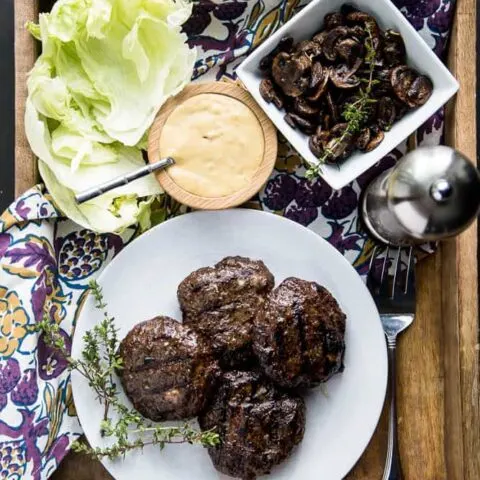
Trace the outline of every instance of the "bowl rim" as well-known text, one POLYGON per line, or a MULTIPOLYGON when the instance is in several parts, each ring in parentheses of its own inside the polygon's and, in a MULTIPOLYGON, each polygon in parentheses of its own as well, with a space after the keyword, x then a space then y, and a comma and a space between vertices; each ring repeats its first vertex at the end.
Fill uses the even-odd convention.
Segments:
MULTIPOLYGON (((349 159, 340 167, 345 173, 341 176, 331 173, 335 167, 328 166, 320 173, 320 177, 330 185, 334 190, 338 190, 348 185, 365 172, 372 167, 404 141, 452 98, 459 89, 459 84, 453 75, 397 7, 389 0, 377 0, 374 5, 368 6, 369 11, 382 24, 377 11, 380 2, 387 11, 394 29, 409 31, 414 45, 421 46, 421 56, 427 55, 434 64, 440 78, 445 84, 441 87, 434 87, 434 103, 428 102, 424 105, 412 111, 411 115, 421 113, 421 117, 402 125, 402 132, 394 136, 389 136, 386 144, 388 151, 375 155, 375 150, 366 154, 357 151, 354 155, 370 155, 371 159, 359 168, 348 164, 349 159)), ((251 77, 257 75, 258 61, 276 46, 280 38, 294 30, 297 23, 302 22, 304 18, 312 16, 320 4, 329 5, 329 0, 313 0, 298 13, 293 16, 273 34, 267 38, 253 51, 243 61, 236 70, 237 75, 245 87, 249 91, 276 126, 279 132, 286 137, 289 143, 307 165, 316 165, 312 158, 304 155, 301 150, 306 151, 308 139, 300 139, 283 118, 273 118, 268 110, 268 106, 257 92, 259 81, 254 81, 251 77)), ((411 46, 407 53, 410 57, 419 56, 411 46)), ((353 0, 352 4, 361 9, 367 6, 358 5, 359 1, 353 0)), ((305 34, 298 34, 294 36, 299 40, 307 38, 305 34)), ((331 11, 335 10, 332 5, 331 11)))
POLYGON ((239 101, 248 107, 255 115, 261 127, 264 138, 264 150, 262 160, 248 185, 241 189, 229 195, 220 197, 205 197, 190 192, 177 184, 168 173, 168 169, 162 170, 155 173, 156 179, 167 193, 176 200, 192 208, 206 210, 212 210, 225 209, 237 206, 247 201, 257 194, 268 180, 276 164, 278 146, 276 129, 271 120, 246 89, 241 87, 234 83, 224 82, 190 83, 178 94, 167 101, 162 107, 156 117, 149 134, 148 141, 148 163, 154 163, 160 160, 160 139, 163 127, 172 112, 186 100, 201 94, 211 93, 228 96, 239 101))

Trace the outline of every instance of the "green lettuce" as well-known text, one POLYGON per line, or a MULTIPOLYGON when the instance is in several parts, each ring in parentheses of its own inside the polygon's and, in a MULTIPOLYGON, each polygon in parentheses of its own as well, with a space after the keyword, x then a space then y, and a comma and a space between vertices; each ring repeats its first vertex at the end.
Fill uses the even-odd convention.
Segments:
POLYGON ((145 146, 146 134, 160 108, 167 98, 179 92, 190 80, 196 53, 188 47, 181 26, 191 14, 191 6, 178 0, 58 0, 49 14, 41 14, 38 25, 28 24, 29 31, 42 42, 42 53, 29 76, 25 123, 27 137, 34 153, 39 159, 39 170, 54 200, 66 215, 84 227, 99 231, 119 231, 134 223, 148 224, 148 212, 154 196, 162 192, 152 174, 82 205, 77 205, 74 199, 75 194, 103 182, 130 172, 144 164, 141 148, 145 146))

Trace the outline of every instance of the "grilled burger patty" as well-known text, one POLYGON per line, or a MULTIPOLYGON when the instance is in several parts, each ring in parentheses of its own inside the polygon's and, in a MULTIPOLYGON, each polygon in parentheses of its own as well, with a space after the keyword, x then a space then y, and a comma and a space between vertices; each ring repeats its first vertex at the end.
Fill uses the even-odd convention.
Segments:
POLYGON ((230 368, 247 364, 252 358, 252 330, 254 318, 258 309, 263 303, 267 294, 274 288, 274 278, 263 262, 237 256, 225 258, 213 267, 202 268, 192 273, 182 281, 178 288, 178 297, 183 314, 183 322, 210 341, 213 349, 220 357, 222 367, 230 368))
POLYGON ((314 282, 310 282, 296 278, 287 278, 269 295, 263 306, 259 310, 255 320, 254 337, 254 349, 264 373, 277 384, 285 388, 312 387, 326 381, 333 375, 343 369, 345 322, 346 317, 332 295, 323 287, 314 282))
POLYGON ((225 373, 209 407, 199 416, 199 423, 202 430, 214 429, 220 436, 221 442, 218 446, 209 448, 209 453, 215 467, 222 473, 245 480, 249 480, 266 473, 289 456, 295 446, 300 443, 303 437, 305 425, 305 404, 301 397, 281 391, 258 372, 233 371, 225 373))
POLYGON ((203 339, 199 338, 193 330, 168 317, 160 316, 136 325, 127 335, 120 345, 120 355, 123 360, 124 368, 120 373, 125 392, 132 402, 136 410, 146 417, 154 421, 184 419, 196 416, 205 406, 219 372, 217 363, 212 354, 211 350, 203 339))

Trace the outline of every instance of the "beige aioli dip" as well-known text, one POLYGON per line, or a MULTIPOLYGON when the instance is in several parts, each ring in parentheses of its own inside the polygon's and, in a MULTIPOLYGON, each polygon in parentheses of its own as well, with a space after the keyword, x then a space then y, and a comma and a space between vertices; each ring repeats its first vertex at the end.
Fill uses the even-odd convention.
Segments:
POLYGON ((186 100, 171 113, 163 127, 160 139, 160 157, 172 156, 176 163, 168 169, 168 173, 176 184, 192 194, 210 198, 223 197, 239 191, 249 184, 262 161, 264 152, 264 138, 262 128, 255 114, 243 103, 231 97, 220 94, 209 93, 197 95, 186 100))

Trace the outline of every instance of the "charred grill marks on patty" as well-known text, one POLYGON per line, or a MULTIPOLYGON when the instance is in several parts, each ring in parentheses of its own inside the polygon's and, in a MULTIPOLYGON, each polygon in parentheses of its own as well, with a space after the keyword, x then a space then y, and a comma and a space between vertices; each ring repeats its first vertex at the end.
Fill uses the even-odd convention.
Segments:
POLYGON ((255 320, 254 337, 254 350, 266 375, 283 388, 312 387, 324 382, 343 368, 345 316, 332 295, 323 287, 316 283, 294 278, 287 278, 268 297, 263 306, 259 310, 255 320))
POLYGON ((120 373, 125 392, 139 412, 144 416, 155 421, 182 419, 194 417, 204 408, 219 372, 217 363, 205 341, 189 328, 168 317, 157 317, 135 326, 120 344, 120 355, 123 360, 124 368, 120 373))
POLYGON ((209 449, 209 453, 216 468, 221 472, 245 480, 253 479, 259 475, 269 473, 271 469, 289 456, 295 446, 300 443, 303 437, 305 425, 305 405, 303 399, 297 395, 285 393, 258 372, 233 371, 225 374, 211 404, 198 419, 202 430, 214 429, 220 434, 221 445, 209 449))
POLYGON ((258 309, 263 303, 266 296, 272 289, 274 285, 274 278, 263 262, 237 256, 225 258, 213 267, 202 268, 194 272, 182 281, 178 288, 178 297, 183 314, 183 322, 210 341, 213 349, 219 356, 223 367, 228 368, 247 365, 252 359, 252 335, 253 321, 258 309))

